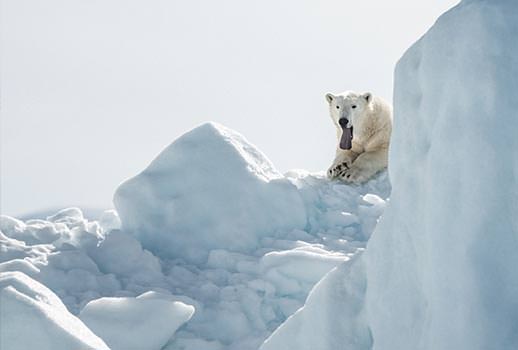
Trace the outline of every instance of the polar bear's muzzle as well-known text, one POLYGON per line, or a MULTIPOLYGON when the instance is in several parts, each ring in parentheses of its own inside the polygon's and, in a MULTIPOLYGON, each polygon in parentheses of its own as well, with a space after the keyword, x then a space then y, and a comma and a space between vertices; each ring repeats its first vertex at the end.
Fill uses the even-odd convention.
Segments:
POLYGON ((344 150, 348 150, 352 148, 353 130, 353 126, 348 127, 346 126, 350 123, 349 122, 346 118, 342 118, 338 120, 339 124, 342 129, 342 135, 340 140, 339 147, 344 150))

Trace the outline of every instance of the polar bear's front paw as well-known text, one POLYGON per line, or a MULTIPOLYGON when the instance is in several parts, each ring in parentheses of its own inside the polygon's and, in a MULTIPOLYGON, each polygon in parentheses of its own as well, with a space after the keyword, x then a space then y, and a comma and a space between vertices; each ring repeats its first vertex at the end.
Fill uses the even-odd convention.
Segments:
POLYGON ((358 167, 354 166, 340 173, 340 179, 346 182, 358 184, 365 182, 369 177, 364 170, 358 167))
POLYGON ((332 179, 342 175, 350 166, 349 166, 348 162, 342 162, 338 164, 333 164, 329 169, 327 173, 328 177, 332 179))

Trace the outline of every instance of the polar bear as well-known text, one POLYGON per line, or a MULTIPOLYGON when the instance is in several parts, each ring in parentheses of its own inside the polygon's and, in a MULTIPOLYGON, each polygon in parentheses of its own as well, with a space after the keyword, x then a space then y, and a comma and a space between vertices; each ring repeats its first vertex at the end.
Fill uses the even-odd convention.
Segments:
POLYGON ((347 182, 359 184, 366 181, 378 172, 387 167, 388 159, 388 151, 392 127, 392 108, 390 104, 368 92, 361 94, 350 91, 334 95, 328 92, 325 97, 329 105, 331 118, 337 129, 338 144, 334 161, 327 173, 329 178, 337 178, 347 182))

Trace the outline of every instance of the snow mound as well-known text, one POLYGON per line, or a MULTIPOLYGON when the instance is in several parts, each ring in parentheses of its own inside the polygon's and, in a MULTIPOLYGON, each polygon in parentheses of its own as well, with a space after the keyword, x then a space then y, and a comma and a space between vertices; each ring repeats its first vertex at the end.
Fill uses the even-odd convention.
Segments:
POLYGON ((123 229, 137 237, 147 249, 158 255, 173 258, 183 258, 192 262, 200 262, 207 258, 211 249, 223 248, 237 251, 250 252, 257 248, 260 238, 279 230, 302 229, 306 226, 305 208, 296 188, 279 174, 267 158, 239 134, 218 124, 207 123, 185 134, 170 145, 140 174, 122 184, 115 193, 114 202, 121 219, 123 229))
POLYGON ((177 329, 191 318, 194 312, 194 307, 177 301, 168 300, 155 293, 148 293, 135 298, 103 298, 94 300, 88 303, 81 312, 79 318, 108 344, 111 350, 160 350, 173 336, 177 329))
POLYGON ((50 350, 66 350, 75 349, 108 350, 106 344, 86 327, 78 318, 69 313, 65 306, 55 294, 46 287, 20 272, 2 272, 0 276, 0 297, 1 301, 0 320, 0 348, 8 350, 25 350, 29 349, 50 350))

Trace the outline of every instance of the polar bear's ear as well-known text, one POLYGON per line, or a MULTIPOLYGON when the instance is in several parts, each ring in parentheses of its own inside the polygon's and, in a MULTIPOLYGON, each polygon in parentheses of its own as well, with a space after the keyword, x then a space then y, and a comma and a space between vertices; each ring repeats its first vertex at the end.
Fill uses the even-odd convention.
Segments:
POLYGON ((365 93, 361 96, 369 103, 370 103, 372 99, 372 94, 369 92, 365 93))
POLYGON ((329 93, 328 92, 325 96, 326 99, 328 103, 330 103, 334 100, 335 96, 333 94, 329 93))

